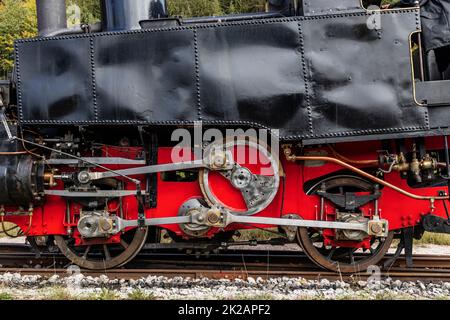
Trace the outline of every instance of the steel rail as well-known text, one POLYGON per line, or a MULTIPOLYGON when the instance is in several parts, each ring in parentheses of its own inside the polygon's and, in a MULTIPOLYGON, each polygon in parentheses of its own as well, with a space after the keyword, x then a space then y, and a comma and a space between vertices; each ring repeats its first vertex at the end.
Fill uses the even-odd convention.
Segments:
MULTIPOLYGON (((107 275, 111 278, 136 279, 152 275, 171 277, 179 276, 195 278, 207 277, 212 279, 223 278, 230 279, 252 277, 272 278, 281 277, 300 277, 308 279, 351 280, 368 278, 371 274, 363 272, 344 275, 319 269, 312 264, 307 257, 300 252, 293 251, 241 250, 228 250, 220 253, 203 256, 187 255, 176 250, 142 251, 125 269, 115 269, 103 271, 81 270, 83 274, 93 276, 107 275)), ((55 274, 63 276, 70 275, 72 268, 66 269, 71 263, 60 253, 43 253, 40 258, 36 258, 28 245, 14 245, 0 246, 0 262, 2 266, 0 273, 20 273, 25 275, 36 274, 46 277, 55 274)), ((405 268, 406 264, 405 257, 401 256, 396 262, 392 268, 382 271, 381 277, 403 280, 450 281, 450 256, 424 255, 415 255, 414 260, 415 267, 411 269, 405 268)), ((387 255, 384 260, 388 259, 393 255, 387 255)))

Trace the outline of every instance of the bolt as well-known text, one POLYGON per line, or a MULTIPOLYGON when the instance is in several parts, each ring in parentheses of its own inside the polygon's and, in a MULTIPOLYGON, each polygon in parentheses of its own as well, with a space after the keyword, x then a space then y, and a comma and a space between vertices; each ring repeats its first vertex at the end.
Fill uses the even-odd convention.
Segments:
POLYGON ((107 220, 103 219, 100 220, 100 225, 103 231, 109 231, 111 229, 111 225, 107 220))
POLYGON ((84 184, 89 182, 90 178, 89 173, 85 171, 83 171, 78 174, 78 178, 79 182, 83 183, 84 184))
POLYGON ((219 216, 213 212, 209 212, 208 215, 208 221, 210 224, 214 224, 218 223, 219 219, 219 216))
POLYGON ((378 224, 373 224, 372 223, 371 228, 372 233, 377 234, 378 234, 382 231, 382 227, 378 224))

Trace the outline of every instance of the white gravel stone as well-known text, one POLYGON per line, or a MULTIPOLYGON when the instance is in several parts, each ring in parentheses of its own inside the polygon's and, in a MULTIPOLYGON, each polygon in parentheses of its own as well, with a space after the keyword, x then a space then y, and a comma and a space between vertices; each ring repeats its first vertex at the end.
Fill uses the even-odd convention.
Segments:
POLYGON ((330 281, 326 279, 322 279, 320 282, 320 286, 323 287, 328 287, 330 285, 330 281))
POLYGON ((18 299, 38 299, 43 298, 56 287, 66 288, 73 297, 81 298, 101 293, 106 289, 111 291, 117 296, 123 299, 136 290, 141 291, 158 299, 234 299, 268 297, 272 299, 339 299, 340 297, 360 299, 374 299, 382 297, 393 298, 398 297, 407 297, 415 299, 445 297, 449 295, 450 283, 405 282, 389 279, 377 282, 360 281, 351 283, 340 281, 331 281, 324 279, 312 281, 301 278, 274 278, 265 280, 260 277, 256 279, 250 277, 245 281, 241 279, 228 280, 230 279, 210 280, 205 278, 199 279, 188 279, 177 277, 171 279, 159 276, 148 276, 137 280, 110 279, 105 275, 95 278, 77 273, 67 277, 52 276, 48 279, 38 276, 23 276, 17 273, 5 273, 0 276, 0 293, 6 292, 18 299))
POLYGON ((417 283, 419 288, 423 291, 426 290, 426 287, 422 282, 418 281, 418 283, 417 283))
POLYGON ((367 286, 367 282, 365 281, 360 280, 360 281, 357 282, 358 286, 362 287, 366 287, 367 286))
POLYGON ((49 283, 57 283, 55 282, 59 281, 59 276, 57 275, 52 275, 48 280, 49 283))
POLYGON ((252 277, 248 277, 247 280, 248 283, 251 284, 255 284, 256 282, 254 278, 252 277))

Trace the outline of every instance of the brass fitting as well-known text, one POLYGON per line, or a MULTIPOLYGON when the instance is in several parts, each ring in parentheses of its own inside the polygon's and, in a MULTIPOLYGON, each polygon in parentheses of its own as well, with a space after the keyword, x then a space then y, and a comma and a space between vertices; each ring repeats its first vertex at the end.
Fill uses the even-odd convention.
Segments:
POLYGON ((52 187, 54 187, 58 184, 55 181, 55 172, 56 171, 52 170, 49 172, 45 172, 44 175, 44 183, 49 186, 52 187))
POLYGON ((283 152, 285 156, 288 161, 295 162, 296 160, 296 156, 292 154, 292 144, 286 144, 282 145, 283 152))
POLYGON ((372 220, 368 222, 368 231, 369 235, 380 237, 386 237, 388 233, 388 229, 387 222, 383 220, 372 220))
POLYGON ((439 164, 437 160, 433 158, 428 154, 422 159, 420 160, 414 155, 411 162, 407 162, 407 161, 403 153, 398 154, 393 157, 394 161, 394 165, 392 166, 392 170, 399 172, 403 172, 410 171, 413 175, 418 176, 422 170, 428 170, 432 169, 433 170, 438 168, 439 164))
POLYGON ((207 219, 208 225, 213 226, 217 226, 220 224, 221 220, 221 211, 217 208, 213 208, 207 211, 207 219))

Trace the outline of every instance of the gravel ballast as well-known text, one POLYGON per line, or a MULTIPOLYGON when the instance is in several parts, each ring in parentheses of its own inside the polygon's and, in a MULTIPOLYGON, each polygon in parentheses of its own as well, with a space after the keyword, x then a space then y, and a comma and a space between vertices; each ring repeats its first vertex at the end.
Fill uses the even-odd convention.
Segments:
POLYGON ((379 281, 356 281, 349 283, 339 281, 331 282, 325 279, 312 281, 300 278, 276 278, 267 280, 250 278, 246 280, 228 280, 192 279, 179 277, 169 278, 158 276, 149 276, 138 280, 110 279, 104 275, 95 278, 78 274, 67 277, 62 277, 55 275, 48 278, 44 278, 38 275, 21 275, 17 273, 5 273, 0 276, 0 299, 131 299, 286 299, 290 300, 299 299, 371 299, 449 299, 450 291, 450 283, 425 283, 420 281, 412 282, 393 281, 389 278, 379 281))

